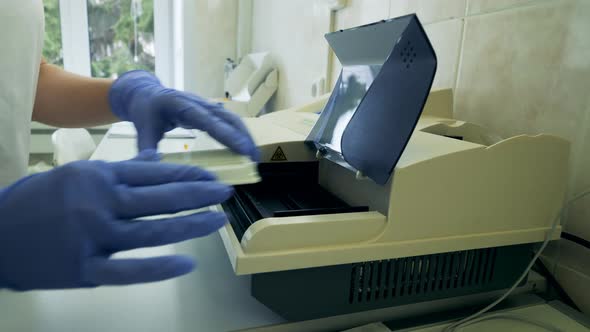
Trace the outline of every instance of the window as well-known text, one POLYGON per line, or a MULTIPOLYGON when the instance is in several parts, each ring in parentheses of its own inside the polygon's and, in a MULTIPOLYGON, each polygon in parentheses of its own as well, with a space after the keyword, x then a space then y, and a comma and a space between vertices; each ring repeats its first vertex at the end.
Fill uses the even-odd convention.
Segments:
POLYGON ((63 67, 63 56, 62 39, 61 28, 60 9, 59 0, 44 0, 45 20, 45 34, 43 56, 48 63, 58 65, 63 67))
POLYGON ((44 55, 48 62, 60 65, 71 72, 87 76, 115 78, 125 71, 140 69, 155 72, 163 83, 171 87, 182 89, 184 81, 184 60, 183 37, 186 31, 192 31, 195 27, 194 19, 189 20, 189 24, 185 24, 184 2, 180 0, 44 0, 46 23, 46 35, 44 55))
POLYGON ((153 0, 88 0, 87 5, 89 40, 89 53, 91 64, 91 76, 96 77, 102 77, 115 78, 127 71, 135 69, 142 69, 154 72, 155 68, 154 21, 154 11, 153 0))
MULTIPOLYGON (((46 32, 43 55, 47 62, 61 66, 68 71, 81 75, 88 76, 115 78, 123 72, 135 69, 144 69, 156 73, 163 83, 171 87, 182 89, 184 57, 182 39, 185 29, 191 32, 195 24, 184 26, 183 0, 43 0, 46 32)), ((33 122, 32 127, 31 153, 53 153, 50 136, 46 132, 53 127, 33 122)), ((105 133, 109 126, 91 128, 92 134, 96 136, 105 133)))

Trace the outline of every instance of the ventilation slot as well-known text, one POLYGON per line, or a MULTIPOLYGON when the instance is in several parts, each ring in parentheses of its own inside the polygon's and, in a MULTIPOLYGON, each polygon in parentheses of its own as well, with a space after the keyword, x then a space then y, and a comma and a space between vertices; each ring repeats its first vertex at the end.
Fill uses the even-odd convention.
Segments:
POLYGON ((398 298, 414 296, 424 296, 434 293, 456 291, 454 290, 485 286, 493 281, 495 264, 497 256, 497 248, 489 248, 449 253, 428 255, 397 259, 358 263, 352 265, 348 300, 350 304, 380 301, 393 301, 398 298))
POLYGON ((406 69, 408 69, 412 66, 415 61, 417 55, 413 45, 410 41, 406 41, 401 52, 400 53, 400 57, 406 69))

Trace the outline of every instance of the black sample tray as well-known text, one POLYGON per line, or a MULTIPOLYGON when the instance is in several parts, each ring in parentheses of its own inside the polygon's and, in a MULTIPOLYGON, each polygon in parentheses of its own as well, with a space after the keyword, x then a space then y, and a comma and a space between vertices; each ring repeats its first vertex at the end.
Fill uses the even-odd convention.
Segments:
POLYGON ((259 220, 272 217, 284 217, 368 211, 368 206, 351 206, 324 189, 318 183, 318 172, 319 162, 297 162, 263 163, 258 166, 262 181, 255 184, 235 186, 236 194, 222 206, 237 237, 241 240, 248 227, 259 220))

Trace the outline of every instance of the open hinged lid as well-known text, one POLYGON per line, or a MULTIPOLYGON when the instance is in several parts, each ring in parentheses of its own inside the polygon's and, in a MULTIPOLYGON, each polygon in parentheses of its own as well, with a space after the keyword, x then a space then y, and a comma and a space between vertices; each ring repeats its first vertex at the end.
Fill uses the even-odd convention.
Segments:
POLYGON ((326 158, 355 171, 359 171, 379 184, 386 184, 410 137, 421 114, 433 80, 436 69, 436 55, 419 21, 414 14, 328 34, 326 38, 342 65, 342 70, 329 100, 307 140, 326 158))

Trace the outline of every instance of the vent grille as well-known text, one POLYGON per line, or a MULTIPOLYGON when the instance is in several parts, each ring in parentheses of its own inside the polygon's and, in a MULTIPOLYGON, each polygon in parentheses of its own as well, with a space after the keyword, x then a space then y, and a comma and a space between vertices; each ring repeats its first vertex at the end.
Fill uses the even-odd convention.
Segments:
POLYGON ((405 65, 406 69, 409 69, 414 62, 417 55, 413 45, 408 39, 405 44, 403 49, 400 53, 400 57, 405 65))
POLYGON ((352 265, 349 294, 349 304, 379 301, 385 301, 407 296, 427 295, 432 293, 443 292, 465 288, 481 287, 493 282, 495 264, 497 255, 497 248, 481 249, 397 259, 367 262, 352 265))

